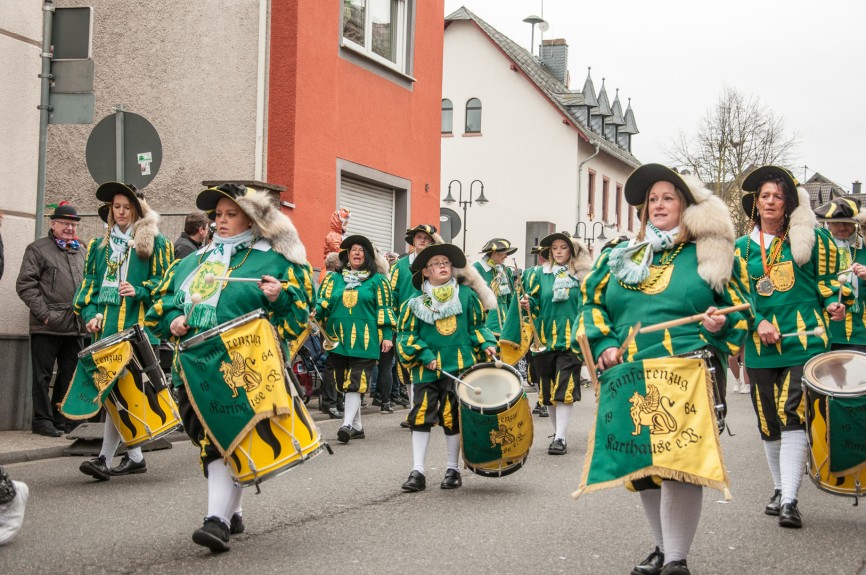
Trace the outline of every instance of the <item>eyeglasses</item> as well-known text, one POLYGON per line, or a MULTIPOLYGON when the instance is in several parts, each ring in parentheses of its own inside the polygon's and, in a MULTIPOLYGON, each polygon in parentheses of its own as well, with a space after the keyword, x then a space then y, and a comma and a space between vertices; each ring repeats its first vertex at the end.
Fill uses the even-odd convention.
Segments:
POLYGON ((448 261, 443 261, 441 262, 431 262, 427 267, 432 269, 439 268, 451 268, 452 266, 452 262, 448 261))
POLYGON ((63 228, 69 228, 73 229, 77 228, 78 224, 79 223, 71 222, 63 222, 54 220, 56 224, 63 228))

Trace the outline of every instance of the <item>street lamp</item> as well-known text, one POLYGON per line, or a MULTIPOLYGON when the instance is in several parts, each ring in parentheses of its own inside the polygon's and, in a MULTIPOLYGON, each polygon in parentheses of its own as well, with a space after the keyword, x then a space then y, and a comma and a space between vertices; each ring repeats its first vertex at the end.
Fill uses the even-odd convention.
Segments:
POLYGON ((603 242, 608 239, 604 234, 604 224, 599 221, 594 222, 592 228, 592 238, 588 233, 588 225, 584 222, 580 221, 576 224, 575 231, 575 237, 584 240, 590 250, 592 249, 592 244, 597 240, 603 242), (600 231, 596 235, 596 229, 600 227, 600 231), (581 228, 583 231, 583 235, 581 235, 581 228))
POLYGON ((470 183, 468 199, 464 200, 462 196, 462 184, 459 180, 455 179, 449 182, 447 194, 443 201, 446 204, 454 204, 456 201, 463 209, 463 247, 464 254, 466 250, 466 235, 468 231, 467 218, 467 209, 473 205, 473 189, 476 182, 480 187, 480 191, 478 195, 475 199, 476 203, 483 206, 490 201, 484 195, 484 183, 477 179, 470 183), (453 198, 451 188, 454 183, 458 183, 458 201, 453 198))

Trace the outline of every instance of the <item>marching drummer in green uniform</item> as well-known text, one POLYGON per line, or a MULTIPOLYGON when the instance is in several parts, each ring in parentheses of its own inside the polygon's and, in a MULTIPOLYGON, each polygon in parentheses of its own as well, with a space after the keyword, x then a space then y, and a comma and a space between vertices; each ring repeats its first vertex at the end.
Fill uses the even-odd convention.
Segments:
POLYGON ((393 331, 396 321, 392 305, 387 263, 367 237, 352 234, 341 242, 339 256, 342 267, 341 272, 328 274, 319 289, 315 316, 324 330, 324 336, 337 344, 328 353, 328 371, 333 373, 337 388, 345 393, 343 424, 337 432, 338 440, 342 443, 365 438, 360 412, 362 396, 367 390, 373 370, 382 353, 390 351, 393 345, 393 331))
POLYGON ((809 194, 786 168, 767 165, 753 171, 744 179, 742 205, 754 226, 748 235, 739 238, 735 244, 737 257, 744 259, 748 272, 742 277, 743 289, 749 294, 756 323, 746 340, 744 360, 751 384, 751 396, 775 489, 764 511, 767 515, 778 516, 780 527, 800 528, 803 523, 797 505, 797 496, 808 454, 808 446, 805 427, 805 398, 802 387, 803 366, 810 358, 829 349, 827 318, 837 321, 845 319, 845 306, 838 301, 840 260, 836 243, 826 229, 816 227, 816 218, 809 205, 809 194))
MULTIPOLYGON (((269 321, 276 329, 284 359, 288 354, 288 344, 302 334, 308 324, 309 312, 315 303, 311 266, 307 263, 305 249, 292 222, 275 207, 267 194, 238 184, 228 183, 201 192, 196 199, 197 208, 212 214, 217 226, 212 242, 184 259, 175 261, 154 295, 159 298, 148 313, 145 324, 157 335, 180 342, 258 309, 266 310, 269 321)), ((220 423, 220 414, 202 414, 194 407, 183 378, 178 373, 180 362, 176 355, 172 380, 177 390, 179 407, 185 431, 193 443, 200 448, 200 464, 208 483, 208 510, 203 526, 195 530, 192 536, 194 542, 215 552, 228 551, 230 534, 243 533, 242 506, 242 488, 234 483, 228 465, 205 429, 204 416, 212 427, 220 423)), ((218 360, 212 367, 214 385, 222 385, 225 378, 218 360)), ((242 364, 256 359, 241 357, 242 364)))
POLYGON ((514 283, 514 274, 512 269, 505 265, 506 258, 516 252, 518 248, 512 246, 509 240, 501 238, 495 238, 488 241, 482 248, 480 253, 484 256, 482 260, 473 264, 476 269, 497 298, 497 309, 487 315, 487 326, 495 336, 499 339, 502 325, 505 321, 508 309, 514 296, 512 291, 514 283))
MULTIPOLYGON (((143 323, 145 315, 152 303, 151 294, 174 259, 172 243, 158 232, 159 215, 149 207, 142 194, 133 186, 115 182, 108 182, 99 186, 96 192, 97 199, 105 203, 98 209, 99 216, 107 224, 105 237, 92 239, 88 247, 83 280, 73 299, 73 309, 85 322, 87 330, 96 341, 143 323)), ((99 456, 80 465, 80 472, 106 482, 110 477, 146 472, 147 467, 140 447, 129 448, 118 467, 108 468, 122 439, 111 418, 106 417, 102 445, 99 456)), ((158 346, 159 340, 145 328, 150 344, 158 346)))
POLYGON ((852 291, 852 299, 845 302, 851 304, 847 307, 844 321, 830 323, 830 341, 832 350, 847 349, 866 351, 866 282, 866 250, 864 246, 862 225, 866 224, 866 212, 862 212, 857 201, 843 197, 839 197, 818 207, 815 211, 819 222, 824 222, 832 235, 838 249, 840 262, 839 266, 845 275, 845 282, 852 291))
POLYGON ((447 469, 440 488, 453 489, 463 485, 458 466, 460 448, 458 399, 453 388, 454 382, 441 372, 458 375, 482 357, 495 358, 496 340, 485 324, 485 309, 493 309, 496 304, 495 296, 474 268, 468 267, 465 255, 455 245, 437 244, 424 249, 415 259, 411 266, 413 286, 422 293, 401 305, 398 345, 398 358, 410 372, 413 388, 413 404, 408 417, 412 432, 414 466, 408 479, 402 486, 403 491, 416 492, 426 488, 425 459, 432 426, 441 425, 445 433, 447 450, 447 469))

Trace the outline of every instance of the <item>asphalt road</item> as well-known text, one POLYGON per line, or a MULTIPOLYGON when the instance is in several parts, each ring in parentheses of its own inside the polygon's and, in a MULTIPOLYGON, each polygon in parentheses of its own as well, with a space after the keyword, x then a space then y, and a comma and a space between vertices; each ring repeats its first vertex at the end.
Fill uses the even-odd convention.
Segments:
MULTIPOLYGON (((444 472, 445 443, 440 430, 434 430, 428 455, 428 490, 410 495, 399 489, 412 467, 410 432, 397 427, 402 414, 364 416, 367 438, 343 445, 336 442, 337 421, 319 425, 334 450, 263 484, 261 495, 248 488, 244 503, 247 532, 232 539, 230 553, 214 555, 189 540, 206 513, 206 483, 199 471, 195 448, 179 442, 170 450, 147 454, 148 473, 97 484, 77 471, 81 458, 61 458, 9 465, 12 476, 29 484, 32 493, 23 530, 13 544, 0 548, 0 574, 35 573, 265 573, 338 574, 514 573, 625 574, 648 553, 653 542, 637 496, 619 488, 588 494, 575 501, 569 496, 578 485, 594 403, 587 393, 573 414, 567 456, 547 456, 549 419, 536 419, 535 443, 527 466, 508 478, 491 479, 464 473, 464 487, 450 492, 437 488, 444 472)), ((719 492, 705 489, 702 521, 688 561, 694 574, 858 574, 866 561, 866 505, 854 508, 850 499, 822 493, 806 477, 799 497, 805 525, 802 530, 784 530, 762 510, 773 489, 747 395, 730 396, 732 437, 724 436, 723 446, 732 481, 733 502, 724 503, 719 492)))

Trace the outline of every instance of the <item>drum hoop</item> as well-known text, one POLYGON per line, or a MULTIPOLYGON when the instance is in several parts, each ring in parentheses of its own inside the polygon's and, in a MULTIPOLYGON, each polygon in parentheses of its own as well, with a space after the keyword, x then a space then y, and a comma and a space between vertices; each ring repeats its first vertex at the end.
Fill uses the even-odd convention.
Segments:
POLYGON ((859 357, 866 363, 866 353, 854 350, 845 349, 843 350, 833 350, 818 354, 809 359, 803 366, 803 374, 801 380, 804 385, 809 389, 821 395, 831 398, 852 398, 861 397, 866 394, 866 388, 856 392, 852 390, 830 390, 819 387, 810 380, 809 376, 814 374, 814 366, 824 360, 819 359, 829 355, 859 357))
POLYGON ((99 351, 116 344, 125 341, 136 340, 140 340, 144 339, 144 333, 139 324, 135 324, 134 326, 101 339, 93 343, 87 347, 81 350, 78 354, 79 359, 92 355, 94 352, 99 351))
POLYGON ((178 349, 182 352, 190 348, 200 344, 215 336, 219 335, 237 327, 258 319, 266 317, 268 312, 261 308, 248 313, 209 329, 190 338, 178 344, 178 349))
POLYGON ((519 402, 521 398, 525 396, 523 388, 523 379, 516 368, 506 363, 501 362, 501 366, 496 366, 496 362, 484 362, 477 363, 460 373, 461 380, 474 371, 488 368, 497 369, 503 369, 513 374, 519 383, 518 392, 515 396, 506 402, 495 405, 483 406, 465 401, 459 392, 456 393, 459 404, 473 411, 481 413, 486 413, 497 408, 505 408, 495 413, 501 413, 510 409, 519 402))

